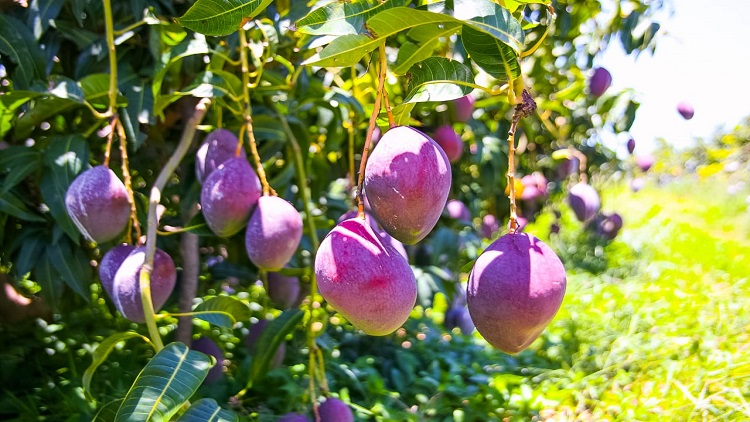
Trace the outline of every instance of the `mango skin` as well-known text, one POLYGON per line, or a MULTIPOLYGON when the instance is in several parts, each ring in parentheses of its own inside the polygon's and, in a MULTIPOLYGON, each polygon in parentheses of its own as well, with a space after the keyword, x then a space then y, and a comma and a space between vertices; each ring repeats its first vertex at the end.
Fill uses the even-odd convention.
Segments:
MULTIPOLYGON (((140 280, 140 275, 145 259, 145 247, 137 247, 123 261, 113 278, 112 299, 119 312, 126 318, 134 322, 140 323, 145 322, 141 297, 140 280)), ((155 253, 153 270, 151 274, 151 293, 154 311, 159 311, 173 291, 176 283, 176 271, 174 263, 169 255, 158 248, 155 253)))
POLYGON ((203 336, 192 341, 191 349, 195 350, 214 357, 217 361, 215 365, 211 368, 203 382, 203 384, 213 384, 220 380, 223 376, 223 366, 224 354, 221 348, 210 338, 203 336))
POLYGON ((354 420, 353 412, 349 406, 341 400, 334 397, 330 397, 318 407, 321 422, 353 422, 354 420))
POLYGON ((451 163, 454 163, 460 160, 463 152, 463 142, 460 137, 455 131, 451 125, 442 125, 437 128, 434 133, 433 136, 434 141, 442 148, 451 163))
POLYGON ((113 298, 113 288, 114 278, 116 274, 123 262, 136 248, 135 246, 124 244, 113 247, 105 254, 99 264, 98 271, 102 285, 110 298, 113 298))
POLYGON ((595 97, 600 97, 610 86, 612 82, 612 74, 606 69, 601 67, 595 69, 594 72, 589 81, 589 90, 591 94, 595 97))
POLYGON ((243 147, 240 148, 240 155, 237 155, 236 150, 239 141, 233 132, 226 129, 216 129, 208 134, 198 150, 196 154, 195 168, 198 181, 202 184, 205 180, 217 167, 230 158, 238 157, 245 157, 246 153, 243 147))
POLYGON ((458 327, 463 335, 471 335, 476 326, 471 319, 471 317, 467 308, 463 306, 451 306, 446 312, 444 320, 445 327, 450 331, 457 327, 458 327))
POLYGON ((230 237, 244 228, 257 204, 262 192, 259 178, 244 156, 227 160, 208 176, 202 187, 200 201, 204 217, 210 229, 219 237, 230 237))
POLYGON ((568 201, 578 220, 582 222, 587 222, 592 220, 599 211, 601 203, 599 195, 595 189, 586 183, 580 182, 570 188, 568 196, 568 201))
POLYGON ((436 224, 446 203, 451 185, 451 172, 450 163, 444 151, 433 140, 423 133, 410 127, 401 126, 393 128, 386 132, 372 153, 366 164, 364 183, 364 189, 371 207, 372 214, 386 232, 404 244, 414 244, 426 237, 436 224))
POLYGON ((369 335, 380 336, 392 333, 406 321, 416 301, 417 293, 416 279, 407 261, 395 248, 378 236, 364 219, 353 218, 339 223, 322 241, 315 259, 315 271, 317 278, 319 291, 328 303, 354 325, 369 335))
POLYGON ((469 209, 463 202, 453 199, 448 201, 445 208, 449 217, 455 220, 464 221, 471 221, 471 213, 469 209))
POLYGON ((685 101, 681 101, 678 105, 677 108, 678 112, 685 120, 689 120, 693 118, 694 114, 694 107, 689 103, 685 101))
POLYGON ((126 228, 130 218, 130 200, 125 186, 112 170, 105 166, 101 165, 87 170, 77 176, 66 191, 65 202, 67 212, 78 229, 89 241, 104 243, 115 239, 126 228))
POLYGON ((469 121, 472 117, 474 108, 475 99, 471 95, 467 95, 459 98, 453 101, 453 120, 456 122, 465 122, 469 121))
POLYGON ((562 263, 555 253, 544 243, 532 235, 524 233, 503 235, 492 243, 478 258, 470 274, 467 289, 467 304, 472 320, 480 334, 494 347, 510 354, 516 354, 527 348, 541 333, 552 320, 560 308, 566 289, 566 274, 562 263))
POLYGON ((303 229, 303 222, 299 213, 292 204, 282 198, 274 196, 263 196, 257 201, 257 206, 248 223, 245 240, 246 250, 251 261, 260 268, 272 271, 276 271, 284 267, 293 256, 301 240, 303 229))
POLYGON ((303 299, 301 292, 301 287, 299 278, 286 276, 275 272, 271 272, 267 274, 268 288, 268 295, 276 306, 280 309, 287 309, 298 306, 303 299))

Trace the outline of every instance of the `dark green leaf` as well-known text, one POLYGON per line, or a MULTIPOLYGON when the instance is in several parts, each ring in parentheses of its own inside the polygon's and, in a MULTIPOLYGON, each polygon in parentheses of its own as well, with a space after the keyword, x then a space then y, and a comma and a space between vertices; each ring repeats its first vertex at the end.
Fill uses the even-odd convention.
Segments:
POLYGON ((45 254, 41 254, 33 269, 33 274, 34 280, 40 285, 41 289, 40 293, 44 300, 56 311, 59 306, 59 302, 63 288, 63 282, 59 275, 55 270, 53 265, 45 254))
POLYGON ((48 97, 35 101, 33 107, 18 118, 15 131, 16 138, 22 138, 30 136, 33 130, 38 127, 41 123, 46 121, 50 118, 77 107, 81 107, 81 104, 66 98, 48 97))
POLYGON ((178 23, 192 30, 206 35, 217 36, 229 35, 239 29, 244 19, 250 19, 263 12, 272 0, 197 0, 183 16, 177 19, 178 23))
POLYGON ((50 80, 52 87, 48 92, 53 96, 61 99, 65 99, 79 104, 83 104, 84 96, 82 89, 76 82, 71 79, 61 76, 51 75, 50 80))
POLYGON ((74 224, 68 215, 65 203, 65 196, 68 188, 78 174, 89 167, 88 162, 88 147, 84 138, 78 134, 51 138, 48 148, 44 151, 45 165, 50 169, 43 175, 40 185, 42 197, 49 208, 52 215, 60 227, 77 243, 80 235, 74 224))
POLYGON ((167 422, 195 392, 205 378, 212 365, 212 358, 202 353, 190 350, 187 346, 179 342, 175 342, 167 345, 152 358, 138 376, 124 400, 117 414, 116 422, 144 421, 167 422))
POLYGON ((250 382, 259 380, 265 376, 269 369, 274 355, 286 336, 293 331, 302 319, 305 313, 298 309, 291 309, 285 311, 275 319, 267 324, 256 344, 250 371, 250 382))
POLYGON ((229 410, 221 408, 214 399, 208 398, 204 398, 193 403, 190 407, 178 420, 178 422, 233 422, 238 421, 238 416, 233 412, 229 410))
POLYGON ((32 271, 44 249, 45 240, 42 236, 39 235, 26 238, 22 244, 18 255, 15 262, 15 269, 17 274, 24 275, 32 271))
MULTIPOLYGON (((95 107, 106 108, 109 106, 109 75, 102 73, 88 75, 81 79, 79 83, 85 100, 95 107)), ((116 104, 119 107, 127 105, 127 99, 118 93, 116 104)))
POLYGON ((73 247, 69 239, 63 239, 58 244, 47 245, 45 252, 50 262, 54 265, 56 270, 71 289, 87 301, 91 300, 89 289, 92 280, 93 270, 86 255, 82 249, 73 247))
MULTIPOLYGON (((149 343, 149 339, 135 332, 119 332, 111 335, 102 341, 92 353, 92 363, 85 371, 82 378, 82 385, 84 390, 90 394, 91 392, 91 380, 96 370, 107 358, 113 349, 121 342, 132 338, 139 337, 149 343)), ((116 414, 117 409, 114 409, 114 414, 116 414)))
POLYGON ((14 87, 20 89, 28 89, 34 81, 42 79, 46 76, 44 62, 44 54, 37 43, 33 33, 28 28, 24 23, 4 13, 0 15, 0 53, 8 56, 10 60, 18 65, 13 74, 14 87))
POLYGON ((251 315, 250 308, 243 302, 237 299, 226 296, 218 296, 209 299, 198 305, 192 312, 195 317, 206 321, 212 324, 230 328, 238 322, 244 322, 249 321, 251 315))
POLYGON ((493 37, 470 26, 465 25, 462 30, 462 39, 464 47, 469 54, 471 59, 481 68, 494 77, 498 79, 505 80, 518 78, 521 73, 520 66, 516 52, 506 44, 493 37))
POLYGON ((413 66, 407 74, 409 80, 407 92, 403 102, 449 101, 464 96, 470 93, 474 88, 469 85, 474 84, 473 75, 468 67, 460 62, 439 57, 431 57, 413 66))
POLYGON ((4 150, 0 160, 0 174, 9 173, 4 180, 0 189, 0 193, 6 192, 15 186, 28 176, 38 169, 41 163, 41 156, 38 151, 31 148, 20 146, 14 146, 4 150))
POLYGON ((146 141, 147 135, 140 130, 140 125, 152 125, 156 123, 153 111, 154 103, 153 93, 151 84, 141 82, 136 84, 130 85, 124 88, 124 93, 128 103, 126 108, 120 109, 123 122, 129 142, 133 149, 136 150, 146 141))
POLYGON ((389 0, 381 3, 377 0, 362 0, 358 1, 334 1, 324 6, 314 10, 296 23, 296 29, 301 32, 313 35, 347 35, 362 34, 366 31, 365 22, 371 17, 380 12, 389 8, 406 5, 404 0, 389 0))
POLYGON ((33 213, 15 193, 10 191, 0 194, 0 212, 8 214, 25 221, 45 222, 45 219, 37 214, 33 213))
MULTIPOLYGON (((152 86, 155 103, 160 101, 162 86, 164 79, 170 67, 177 62, 186 57, 194 55, 209 53, 209 47, 204 35, 196 33, 191 37, 185 38, 172 48, 162 53, 160 62, 158 63, 152 86)), ((155 107, 154 115, 161 116, 161 114, 155 107)))
POLYGON ((32 0, 29 5, 28 9, 27 24, 28 27, 32 28, 35 39, 39 40, 43 33, 47 30, 50 25, 50 22, 56 18, 65 2, 65 0, 32 0))

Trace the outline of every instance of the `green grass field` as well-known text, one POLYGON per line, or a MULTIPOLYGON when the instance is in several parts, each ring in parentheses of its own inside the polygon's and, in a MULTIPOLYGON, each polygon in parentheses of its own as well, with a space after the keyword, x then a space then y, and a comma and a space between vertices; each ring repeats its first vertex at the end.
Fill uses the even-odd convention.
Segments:
MULTIPOLYGON (((745 199, 748 194, 730 196, 720 181, 686 180, 663 187, 650 186, 636 194, 624 189, 608 189, 602 198, 605 210, 621 212, 625 222, 624 229, 613 243, 592 252, 608 268, 597 274, 574 268, 569 270, 568 290, 561 310, 549 330, 550 338, 562 341, 547 351, 570 366, 541 373, 534 388, 546 399, 560 397, 556 405, 549 405, 539 416, 553 420, 744 420, 750 419, 750 283, 750 215, 745 199)), ((563 240, 551 241, 557 248, 569 248, 560 254, 569 257, 581 257, 586 246, 571 246, 572 235, 562 235, 563 240)))

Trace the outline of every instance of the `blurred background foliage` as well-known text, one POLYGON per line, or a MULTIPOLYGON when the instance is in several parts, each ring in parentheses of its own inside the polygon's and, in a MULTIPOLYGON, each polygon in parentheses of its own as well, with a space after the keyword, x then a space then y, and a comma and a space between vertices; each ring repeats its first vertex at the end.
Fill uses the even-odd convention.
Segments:
MULTIPOLYGON (((542 2, 497 1, 522 22, 526 39, 522 50, 537 49, 519 62, 524 82, 539 106, 536 114, 524 120, 518 131, 518 177, 540 171, 548 181, 548 197, 528 209, 529 231, 549 242, 569 268, 569 290, 559 316, 532 348, 514 357, 490 350, 478 335, 446 328, 443 316, 459 295, 473 260, 503 229, 509 213, 506 190, 507 132, 512 108, 505 97, 475 90, 476 110, 468 123, 452 122, 453 102, 419 102, 406 117, 428 133, 449 122, 464 140, 464 156, 453 166, 452 198, 467 204, 472 219, 457 220, 445 214, 429 237, 407 251, 419 283, 419 300, 410 320, 394 335, 365 337, 328 308, 323 334, 315 340, 323 352, 329 390, 352 406, 362 420, 591 420, 740 419, 750 416, 747 401, 749 369, 741 352, 747 341, 747 284, 750 223, 747 211, 750 121, 686 151, 674 151, 665 140, 648 175, 601 144, 601 132, 627 133, 639 108, 630 90, 590 96, 587 85, 599 53, 616 42, 635 55, 657 48, 659 23, 653 20, 654 11, 672 6, 664 1, 551 1, 554 17, 542 2), (584 155, 588 180, 602 192, 603 209, 623 213, 626 229, 612 242, 577 223, 564 200, 568 185, 580 179, 576 166, 552 153, 569 148, 584 155), (500 230, 484 237, 482 223, 489 214, 499 221, 500 230), (626 188, 634 178, 643 178, 646 188, 634 193, 626 188)), ((108 125, 91 111, 106 109, 109 73, 102 3, 88 0, 34 0, 30 2, 0 2, 0 196, 0 273, 6 300, 16 291, 36 299, 3 314, 0 326, 0 417, 12 420, 91 420, 102 406, 123 396, 154 351, 134 339, 116 347, 93 379, 91 391, 84 392, 81 379, 99 342, 115 332, 146 329, 119 316, 99 285, 95 264, 113 244, 86 244, 66 214, 62 198, 76 174, 103 161, 108 125)), ((200 192, 193 159, 204 133, 221 126, 237 133, 243 122, 237 33, 208 37, 175 23, 192 3, 142 0, 113 4, 118 64, 119 116, 127 132, 129 161, 141 224, 145 223, 148 190, 172 151, 199 97, 210 97, 214 102, 187 157, 164 189, 162 227, 188 225, 200 192)), ((303 210, 288 132, 281 129, 278 115, 285 115, 301 149, 314 208, 312 215, 322 239, 342 214, 353 208, 350 156, 358 162, 375 93, 376 69, 369 56, 348 68, 302 66, 325 40, 295 29, 294 24, 325 2, 276 1, 248 26, 254 83, 250 103, 263 165, 275 190, 303 210)), ((197 230, 200 235, 200 298, 228 294, 250 305, 252 318, 229 330, 196 319, 194 332, 214 339, 225 351, 225 377, 200 389, 197 396, 213 398, 245 419, 274 420, 289 410, 310 413, 306 337, 302 325, 286 337, 284 361, 237 399, 237 393, 246 387, 254 354, 245 344, 251 322, 281 313, 270 302, 244 249, 242 235, 223 240, 197 230)), ((476 83, 492 91, 507 81, 469 54, 460 35, 435 40, 432 55, 458 60, 470 68, 476 83)), ((309 281, 312 245, 307 235, 291 264, 304 283, 309 281)), ((409 90, 409 77, 390 75, 386 86, 392 105, 401 105, 409 90)), ((398 70, 399 53, 412 40, 403 32, 387 40, 389 67, 398 70)), ((180 235, 159 236, 159 244, 181 268, 180 235)), ((177 319, 168 315, 159 321, 164 338, 173 338, 177 319)), ((113 152, 110 167, 121 177, 121 157, 113 152)), ((177 309, 174 296, 164 309, 177 309)), ((453 1, 429 7, 453 8, 453 1)))

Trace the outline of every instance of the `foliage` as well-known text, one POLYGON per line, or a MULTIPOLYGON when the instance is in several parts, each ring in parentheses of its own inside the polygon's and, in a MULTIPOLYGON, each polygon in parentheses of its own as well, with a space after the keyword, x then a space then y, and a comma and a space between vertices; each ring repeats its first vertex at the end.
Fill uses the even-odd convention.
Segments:
MULTIPOLYGON (((181 226, 200 237, 200 283, 193 331, 219 339, 228 356, 227 378, 216 388, 198 391, 245 416, 270 417, 288 410, 303 410, 328 390, 346 397, 362 415, 399 419, 426 416, 462 419, 531 415, 542 408, 527 392, 530 381, 521 367, 534 364, 547 368, 542 348, 516 357, 500 356, 467 339, 448 341, 432 319, 440 320, 440 304, 455 297, 472 262, 489 242, 476 233, 481 218, 491 213, 504 222, 510 214, 506 194, 508 116, 524 88, 532 93, 540 109, 519 126, 519 174, 540 170, 553 182, 552 208, 562 196, 568 179, 556 177, 555 150, 572 147, 586 155, 590 174, 617 167, 614 155, 597 141, 600 130, 628 131, 638 107, 629 92, 609 93, 596 99, 584 94, 587 77, 599 50, 618 37, 628 51, 652 51, 658 24, 652 21, 654 2, 632 1, 627 11, 617 2, 575 1, 450 1, 442 3, 399 0, 346 2, 196 1, 192 3, 144 0, 130 2, 35 0, 27 8, 16 2, 0 3, 0 271, 21 291, 39 296, 54 309, 54 320, 0 329, 10 341, 3 351, 3 385, 12 385, 0 402, 0 414, 36 419, 64 415, 81 419, 125 417, 119 400, 138 401, 130 386, 154 386, 135 376, 154 362, 178 343, 158 351, 161 340, 176 337, 178 299, 173 297, 158 318, 159 331, 129 323, 116 313, 97 280, 96 264, 115 243, 93 245, 83 240, 65 211, 63 196, 76 175, 93 165, 106 163, 133 189, 137 223, 120 239, 129 242, 153 222, 147 218, 152 188, 189 128, 207 132, 220 126, 243 136, 250 118, 261 164, 273 189, 303 211, 307 232, 288 270, 309 284, 316 243, 351 206, 355 162, 364 146, 368 118, 374 111, 378 73, 375 50, 386 51, 388 68, 399 77, 387 78, 386 90, 397 123, 420 126, 427 132, 451 120, 452 100, 471 92, 479 98, 473 120, 455 124, 470 152, 453 167, 452 197, 466 202, 474 219, 468 224, 443 217, 429 238, 408 251, 419 282, 419 306, 403 332, 383 338, 362 337, 325 306, 303 305, 304 312, 274 310, 258 280, 263 277, 246 256, 242 234, 222 240, 206 230, 202 214, 193 212, 201 190, 194 174, 196 141, 161 191, 158 245, 184 270, 194 263, 182 250, 181 226), (261 348, 253 354, 242 346, 250 323, 275 316, 261 348), (103 343, 112 348, 87 385, 80 379, 103 343), (132 331, 151 339, 156 352, 147 343, 106 341, 113 334, 132 331), (268 371, 273 353, 286 340, 286 366, 268 371), (212 102, 201 126, 194 121, 199 98, 212 102), (507 363, 490 371, 476 362, 478 355, 507 363), (484 403, 464 402, 468 396, 494 397, 484 403), (18 377, 23 362, 32 363, 29 376, 18 377), (323 366, 316 363, 315 348, 321 348, 323 366), (65 396, 48 386, 64 387, 65 396)), ((211 402, 199 401, 187 411, 169 405, 164 418, 213 409, 211 402)), ((376 121, 384 130, 388 124, 386 112, 376 121)), ((194 363, 204 359, 196 351, 187 360, 194 363)), ((176 371, 175 358, 166 365, 176 371)))

